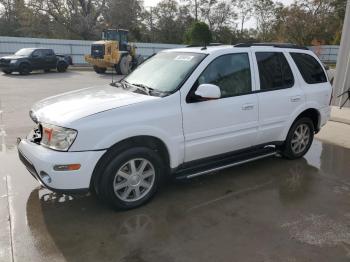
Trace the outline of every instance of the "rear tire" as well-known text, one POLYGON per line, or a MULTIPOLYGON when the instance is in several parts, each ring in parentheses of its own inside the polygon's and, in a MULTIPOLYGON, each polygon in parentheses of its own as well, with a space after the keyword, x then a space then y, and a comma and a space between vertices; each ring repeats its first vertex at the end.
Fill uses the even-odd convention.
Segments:
POLYGON ((31 71, 31 67, 30 65, 26 63, 23 63, 19 65, 19 73, 22 75, 28 75, 31 71))
POLYGON ((154 195, 158 189, 165 170, 162 158, 152 149, 145 147, 136 147, 127 149, 115 155, 102 172, 97 194, 105 201, 114 208, 125 210, 135 208, 148 202, 154 195))
POLYGON ((120 61, 118 66, 119 68, 120 73, 123 75, 127 75, 131 72, 132 68, 132 64, 131 62, 130 55, 126 55, 122 57, 120 61))
POLYGON ((61 73, 66 71, 68 67, 68 65, 64 62, 59 62, 57 66, 57 71, 61 73))
POLYGON ((313 122, 310 118, 304 117, 303 118, 297 119, 292 126, 289 131, 281 152, 283 156, 289 159, 295 159, 303 157, 308 151, 313 141, 314 135, 314 127, 313 122))
POLYGON ((93 67, 95 72, 98 74, 105 74, 105 73, 107 69, 108 68, 104 68, 95 66, 93 67))

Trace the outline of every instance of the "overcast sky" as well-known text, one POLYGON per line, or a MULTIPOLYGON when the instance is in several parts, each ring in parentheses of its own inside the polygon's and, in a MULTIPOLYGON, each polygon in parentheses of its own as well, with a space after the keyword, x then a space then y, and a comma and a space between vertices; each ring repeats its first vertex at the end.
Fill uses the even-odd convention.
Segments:
MULTIPOLYGON (((146 8, 149 7, 157 5, 157 3, 161 1, 162 0, 144 0, 144 4, 146 8)), ((246 22, 245 27, 246 28, 252 28, 256 26, 255 18, 254 20, 253 18, 246 22)), ((286 5, 290 4, 295 1, 293 0, 279 0, 278 2, 281 2, 286 5)), ((274 1, 276 2, 278 1, 274 1)))

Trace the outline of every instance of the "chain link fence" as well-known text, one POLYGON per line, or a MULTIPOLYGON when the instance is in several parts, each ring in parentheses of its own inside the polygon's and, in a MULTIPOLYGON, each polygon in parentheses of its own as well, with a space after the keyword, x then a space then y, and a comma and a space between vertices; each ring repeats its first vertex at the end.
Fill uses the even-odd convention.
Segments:
MULTIPOLYGON (((0 36, 0 57, 3 56, 15 53, 18 50, 22 48, 37 47, 50 48, 54 50, 58 54, 62 54, 71 55, 73 59, 73 63, 79 65, 87 64, 84 59, 84 55, 90 53, 92 41, 76 40, 48 39, 42 38, 9 37, 0 36)), ((137 48, 137 52, 145 58, 153 54, 165 49, 184 47, 184 45, 171 44, 149 43, 135 43, 137 48)))

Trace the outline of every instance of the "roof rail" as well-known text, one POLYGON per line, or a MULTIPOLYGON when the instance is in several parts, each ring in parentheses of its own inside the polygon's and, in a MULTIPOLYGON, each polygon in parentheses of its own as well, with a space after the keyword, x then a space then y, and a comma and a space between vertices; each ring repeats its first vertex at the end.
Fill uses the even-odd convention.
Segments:
POLYGON ((226 45, 222 43, 210 43, 208 44, 204 44, 200 45, 196 44, 187 45, 186 48, 189 47, 203 47, 207 46, 205 47, 211 46, 215 46, 226 45))
POLYGON ((304 46, 300 46, 295 44, 289 43, 240 43, 233 46, 236 47, 244 47, 261 46, 269 46, 279 48, 287 48, 296 49, 309 50, 308 48, 304 46))

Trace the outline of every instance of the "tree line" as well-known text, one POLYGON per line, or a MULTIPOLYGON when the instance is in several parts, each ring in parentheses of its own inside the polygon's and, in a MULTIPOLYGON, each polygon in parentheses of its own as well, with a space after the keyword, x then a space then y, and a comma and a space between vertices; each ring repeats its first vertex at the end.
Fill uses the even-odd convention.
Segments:
POLYGON ((252 41, 266 41, 289 42, 303 45, 320 44, 339 44, 347 0, 297 0, 290 5, 286 5, 270 0, 163 0, 153 7, 145 6, 143 0, 0 0, 0 35, 11 36, 95 40, 99 39, 103 29, 110 28, 121 28, 129 30, 130 41, 147 42, 174 43, 188 43, 190 40, 188 36, 192 25, 196 22, 203 22, 207 24, 211 33, 211 42, 232 43, 252 41), (247 21, 254 21, 255 26, 247 28, 247 21))

